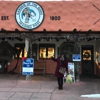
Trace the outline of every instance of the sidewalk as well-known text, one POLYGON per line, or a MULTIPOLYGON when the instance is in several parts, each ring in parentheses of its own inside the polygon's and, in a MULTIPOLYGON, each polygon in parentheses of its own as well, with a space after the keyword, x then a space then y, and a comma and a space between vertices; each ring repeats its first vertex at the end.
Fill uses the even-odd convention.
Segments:
POLYGON ((89 78, 83 79, 79 82, 71 84, 68 84, 64 83, 63 90, 58 90, 57 84, 56 77, 52 75, 36 75, 31 77, 31 81, 26 81, 25 76, 20 75, 16 74, 12 75, 6 74, 4 75, 0 74, 0 100, 100 100, 100 98, 84 98, 80 97, 81 95, 90 94, 100 94, 100 79, 91 79, 89 78))

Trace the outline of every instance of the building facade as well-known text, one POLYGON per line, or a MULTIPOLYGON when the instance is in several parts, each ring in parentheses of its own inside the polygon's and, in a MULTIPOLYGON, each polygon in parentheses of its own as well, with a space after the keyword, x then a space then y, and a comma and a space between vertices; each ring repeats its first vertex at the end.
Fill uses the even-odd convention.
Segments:
MULTIPOLYGON (((99 7, 100 1, 98 0, 60 0, 56 1, 48 0, 40 0, 35 2, 40 5, 43 9, 44 13, 44 17, 43 21, 39 26, 34 29, 34 28, 31 30, 27 30, 23 28, 19 25, 18 24, 16 20, 15 15, 17 8, 23 3, 25 2, 21 1, 11 1, 13 0, 7 1, 1 0, 0 3, 1 4, 0 9, 1 9, 0 14, 1 20, 0 18, 1 38, 1 44, 3 40, 7 42, 13 47, 17 49, 21 47, 20 58, 23 56, 27 57, 28 53, 25 50, 25 37, 23 40, 23 37, 25 34, 27 39, 29 36, 29 39, 33 41, 32 42, 31 47, 30 46, 31 52, 30 51, 31 57, 35 59, 35 66, 39 66, 42 64, 39 62, 45 62, 45 73, 48 74, 54 74, 56 65, 56 63, 51 60, 51 56, 54 56, 56 59, 60 54, 62 52, 66 52, 66 55, 69 61, 72 61, 72 56, 75 52, 81 55, 81 58, 79 72, 81 74, 93 74, 99 76, 100 76, 100 64, 99 66, 100 58, 99 56, 100 52, 100 48, 99 41, 100 43, 99 36, 100 29, 99 7), (8 33, 6 31, 13 32, 12 34, 8 33), (33 36, 31 32, 36 32, 33 36), (22 37, 21 39, 17 39, 19 38, 16 36, 22 37), (8 36, 9 37, 11 38, 9 40, 8 36), (78 39, 77 41, 75 40, 78 39), (28 37, 27 36, 28 33, 28 37)), ((7 71, 10 71, 16 64, 16 54, 15 52, 14 57, 10 62, 10 66, 9 64, 8 67, 7 71)), ((21 58, 15 71, 15 72, 20 73, 21 73, 22 63, 21 58)), ((2 44, 0 48, 2 48, 2 44)))

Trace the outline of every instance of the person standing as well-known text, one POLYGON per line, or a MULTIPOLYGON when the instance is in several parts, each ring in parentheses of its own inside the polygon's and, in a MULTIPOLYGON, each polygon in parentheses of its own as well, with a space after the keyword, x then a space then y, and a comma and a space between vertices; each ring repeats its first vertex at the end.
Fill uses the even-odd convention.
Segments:
POLYGON ((59 72, 59 70, 61 66, 66 68, 66 72, 68 73, 68 61, 65 54, 63 53, 62 52, 61 56, 56 59, 52 57, 52 60, 56 62, 57 62, 57 64, 55 72, 55 76, 57 77, 58 85, 58 89, 61 90, 63 89, 63 79, 64 75, 59 72))

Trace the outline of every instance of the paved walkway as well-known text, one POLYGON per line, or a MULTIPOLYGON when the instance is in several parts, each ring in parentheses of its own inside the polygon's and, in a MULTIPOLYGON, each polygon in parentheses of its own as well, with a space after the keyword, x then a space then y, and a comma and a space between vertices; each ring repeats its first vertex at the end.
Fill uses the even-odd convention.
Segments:
POLYGON ((25 80, 25 76, 20 75, 16 74, 12 75, 5 74, 5 75, 0 74, 0 100, 100 100, 100 98, 84 98, 80 97, 81 95, 88 94, 100 94, 100 79, 83 78, 80 82, 77 82, 72 84, 68 84, 64 83, 64 89, 62 90, 58 90, 57 84, 56 77, 52 75, 43 75, 33 76, 31 77, 31 81, 27 81, 25 80))

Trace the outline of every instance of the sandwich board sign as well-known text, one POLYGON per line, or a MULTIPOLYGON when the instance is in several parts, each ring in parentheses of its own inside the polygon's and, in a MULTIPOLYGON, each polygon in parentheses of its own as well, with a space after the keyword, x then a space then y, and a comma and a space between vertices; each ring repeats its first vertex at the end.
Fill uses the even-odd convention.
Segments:
POLYGON ((76 83, 75 82, 75 71, 74 66, 74 62, 68 62, 68 72, 69 74, 72 78, 72 82, 76 83))
POLYGON ((27 60, 23 60, 22 65, 22 75, 33 75, 34 73, 34 59, 30 58, 25 59, 27 60))

